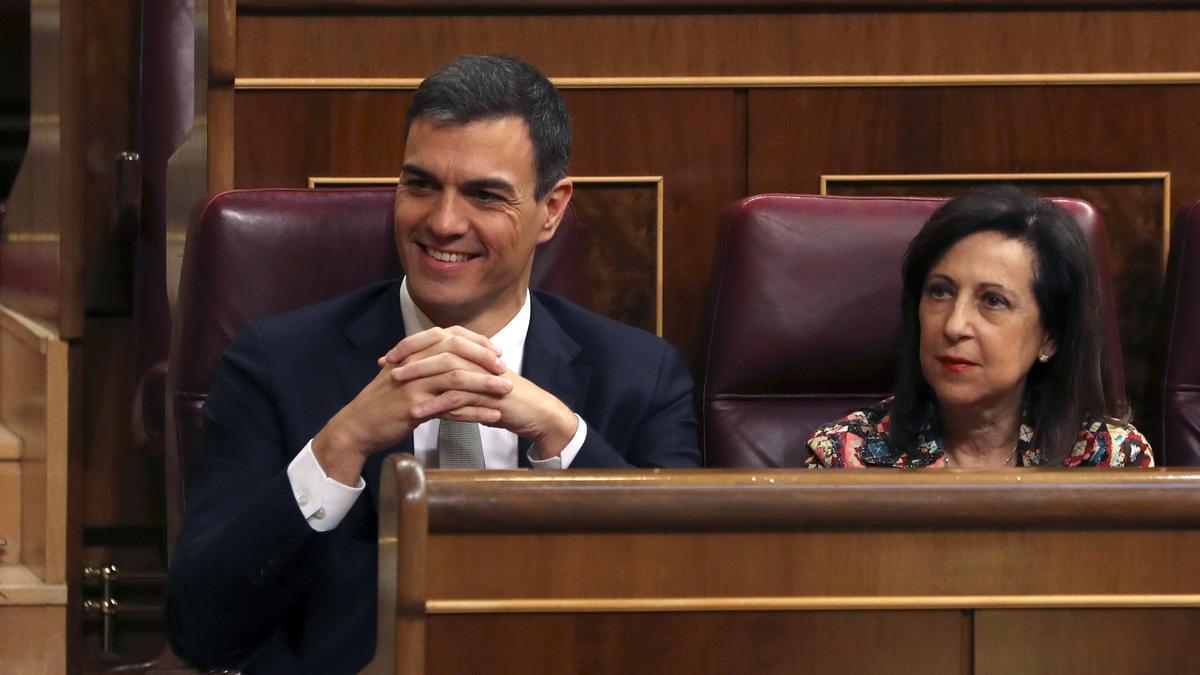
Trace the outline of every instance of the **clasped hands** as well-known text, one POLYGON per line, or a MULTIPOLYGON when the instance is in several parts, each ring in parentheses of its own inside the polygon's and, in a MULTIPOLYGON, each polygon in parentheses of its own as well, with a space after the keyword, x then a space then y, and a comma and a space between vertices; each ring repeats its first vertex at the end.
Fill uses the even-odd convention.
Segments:
POLYGON ((576 433, 578 421, 572 411, 557 398, 505 366, 499 349, 483 336, 460 326, 434 328, 409 336, 379 358, 380 373, 314 437, 313 452, 324 471, 335 480, 350 485, 356 484, 363 462, 372 454, 397 444, 423 422, 435 418, 474 422, 504 429, 533 440, 537 460, 557 456, 576 433))

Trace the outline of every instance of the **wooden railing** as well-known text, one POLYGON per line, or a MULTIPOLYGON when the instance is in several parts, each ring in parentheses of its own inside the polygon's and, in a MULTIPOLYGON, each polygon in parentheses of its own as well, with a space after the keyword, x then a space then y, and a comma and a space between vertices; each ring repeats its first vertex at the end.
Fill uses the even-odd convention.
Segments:
POLYGON ((1186 633, 1200 623, 1200 579, 1193 564, 1200 552, 1200 471, 1128 471, 887 472, 727 471, 618 472, 577 474, 424 472, 411 458, 392 458, 387 465, 380 511, 380 647, 372 671, 402 674, 469 672, 709 673, 816 672, 1193 672, 1200 664, 1186 633))

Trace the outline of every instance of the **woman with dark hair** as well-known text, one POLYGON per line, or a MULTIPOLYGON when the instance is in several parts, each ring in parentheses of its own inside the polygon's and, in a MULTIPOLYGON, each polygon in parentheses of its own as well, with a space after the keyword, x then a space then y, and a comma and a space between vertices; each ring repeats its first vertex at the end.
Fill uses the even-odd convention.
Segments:
POLYGON ((809 439, 807 463, 810 467, 864 467, 1153 466, 1151 447, 1129 421, 1129 411, 1105 349, 1099 278, 1086 241, 1076 221, 1060 207, 1010 187, 979 192, 951 200, 936 211, 907 248, 902 267, 902 349, 895 395, 874 406, 818 428, 809 439))

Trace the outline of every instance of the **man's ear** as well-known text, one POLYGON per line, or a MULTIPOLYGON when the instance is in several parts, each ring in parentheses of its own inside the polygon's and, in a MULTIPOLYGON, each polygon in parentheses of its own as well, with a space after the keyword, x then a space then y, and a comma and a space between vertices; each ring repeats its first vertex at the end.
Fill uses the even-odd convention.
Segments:
POLYGON ((544 198, 546 211, 545 218, 537 239, 538 243, 542 243, 551 239, 554 235, 562 219, 573 193, 573 184, 570 178, 563 178, 555 184, 544 198))

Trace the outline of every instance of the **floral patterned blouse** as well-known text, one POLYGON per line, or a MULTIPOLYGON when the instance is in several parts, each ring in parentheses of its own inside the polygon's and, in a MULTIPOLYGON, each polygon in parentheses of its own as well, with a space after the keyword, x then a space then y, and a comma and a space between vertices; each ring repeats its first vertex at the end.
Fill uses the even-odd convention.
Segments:
MULTIPOLYGON (((917 448, 911 453, 895 452, 889 445, 891 397, 872 407, 854 412, 841 419, 818 427, 808 440, 806 464, 809 468, 854 468, 879 467, 918 468, 947 466, 939 435, 930 422, 926 422, 919 435, 917 448)), ((1151 446, 1134 426, 1090 417, 1083 421, 1076 443, 1064 463, 1066 467, 1090 466, 1111 467, 1154 467, 1151 446)), ((1041 466, 1045 458, 1038 448, 1032 447, 1033 428, 1022 423, 1015 452, 1018 466, 1041 466)))

